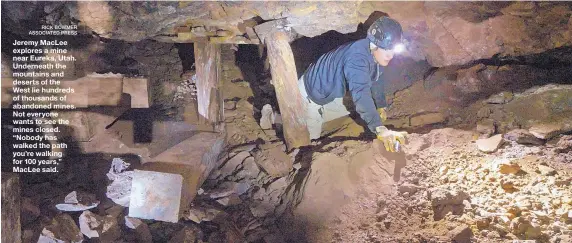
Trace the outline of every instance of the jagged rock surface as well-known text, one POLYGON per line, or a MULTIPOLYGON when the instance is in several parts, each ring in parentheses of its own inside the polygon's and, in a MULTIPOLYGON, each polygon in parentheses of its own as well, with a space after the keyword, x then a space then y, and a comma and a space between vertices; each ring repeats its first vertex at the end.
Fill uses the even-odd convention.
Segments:
MULTIPOLYGON (((570 21, 570 5, 563 3, 525 2, 505 2, 501 3, 485 2, 414 2, 404 3, 382 2, 268 2, 262 3, 246 2, 188 2, 184 3, 166 2, 145 3, 137 2, 80 2, 76 4, 50 3, 40 3, 31 5, 13 2, 9 8, 3 8, 3 22, 16 23, 25 20, 46 20, 53 23, 68 22, 73 19, 79 20, 81 25, 103 37, 118 39, 134 42, 148 38, 153 38, 171 42, 181 40, 177 34, 196 36, 211 36, 224 41, 239 36, 248 35, 250 39, 266 34, 252 32, 252 27, 258 23, 255 19, 260 18, 264 21, 284 19, 287 25, 282 28, 290 29, 302 36, 312 37, 333 30, 343 33, 350 33, 356 31, 359 23, 363 23, 375 11, 386 13, 401 22, 406 36, 410 41, 410 55, 417 60, 428 60, 431 65, 439 67, 466 63, 472 60, 490 58, 497 54, 504 56, 516 56, 537 53, 572 44, 572 21, 570 21)), ((8 25, 11 31, 21 31, 17 24, 8 25)))

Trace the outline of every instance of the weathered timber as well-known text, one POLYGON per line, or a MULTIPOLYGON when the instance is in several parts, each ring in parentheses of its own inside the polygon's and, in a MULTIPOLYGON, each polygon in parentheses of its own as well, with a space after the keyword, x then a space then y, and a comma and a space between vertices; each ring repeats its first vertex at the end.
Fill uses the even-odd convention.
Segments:
POLYGON ((300 93, 298 87, 298 82, 296 68, 292 51, 289 42, 289 37, 287 33, 277 31, 266 37, 265 42, 267 45, 272 77, 275 88, 280 110, 283 120, 284 136, 289 150, 298 147, 308 145, 310 142, 309 134, 306 125, 304 114, 305 107, 303 102, 303 98, 300 93))
POLYGON ((198 112, 203 122, 217 125, 224 121, 223 114, 223 108, 222 83, 219 77, 221 68, 221 56, 220 45, 209 43, 206 38, 202 40, 195 42, 194 46, 197 83, 196 81, 197 91, 198 112))

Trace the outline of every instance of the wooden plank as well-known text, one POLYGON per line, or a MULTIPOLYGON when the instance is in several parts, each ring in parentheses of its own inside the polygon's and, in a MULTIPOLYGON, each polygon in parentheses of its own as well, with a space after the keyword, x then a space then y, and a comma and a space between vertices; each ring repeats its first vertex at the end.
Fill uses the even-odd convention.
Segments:
POLYGON ((289 150, 297 147, 309 145, 310 141, 309 134, 306 125, 304 112, 305 108, 302 97, 299 91, 297 74, 293 54, 289 42, 290 36, 286 33, 278 31, 271 34, 266 37, 266 43, 268 50, 268 57, 270 62, 272 78, 275 88, 281 114, 283 119, 284 135, 288 149, 289 150))
POLYGON ((204 123, 208 123, 216 126, 224 121, 223 114, 223 106, 222 83, 219 77, 221 68, 221 48, 219 44, 213 44, 208 42, 206 38, 194 43, 196 74, 197 80, 196 84, 197 90, 198 114, 204 123))

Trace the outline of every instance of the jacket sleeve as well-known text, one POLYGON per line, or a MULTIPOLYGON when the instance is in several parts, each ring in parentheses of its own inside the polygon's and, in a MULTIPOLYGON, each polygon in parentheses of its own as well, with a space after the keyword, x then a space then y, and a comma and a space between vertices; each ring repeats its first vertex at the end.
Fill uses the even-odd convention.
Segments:
POLYGON ((387 105, 384 88, 384 84, 380 77, 380 80, 373 82, 372 87, 372 96, 374 100, 374 102, 377 108, 382 108, 387 106, 387 105))
POLYGON ((379 115, 377 112, 371 92, 371 88, 372 82, 369 73, 369 66, 366 60, 357 58, 348 59, 344 67, 344 74, 348 84, 348 88, 351 93, 353 101, 357 111, 366 123, 371 132, 376 133, 376 127, 382 126, 381 120, 379 115))

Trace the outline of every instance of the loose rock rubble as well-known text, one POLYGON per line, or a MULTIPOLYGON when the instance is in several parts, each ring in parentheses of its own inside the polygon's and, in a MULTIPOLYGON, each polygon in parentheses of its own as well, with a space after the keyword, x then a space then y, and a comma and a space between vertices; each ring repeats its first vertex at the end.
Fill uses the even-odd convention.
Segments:
MULTIPOLYGON (((525 150, 513 155, 512 148, 520 145, 512 144, 496 152, 485 150, 489 155, 481 154, 468 147, 470 140, 468 139, 462 144, 449 143, 442 147, 431 146, 415 155, 416 159, 411 166, 412 173, 421 173, 422 171, 415 168, 416 164, 423 162, 435 167, 430 169, 429 177, 415 178, 420 184, 429 183, 435 185, 429 191, 427 200, 431 202, 434 219, 462 223, 469 226, 475 234, 473 240, 478 242, 490 240, 491 236, 498 235, 498 241, 508 241, 512 239, 534 239, 540 242, 556 242, 555 238, 572 233, 572 223, 566 215, 572 208, 571 199, 572 193, 568 186, 571 180, 570 168, 558 172, 542 161, 550 161, 553 156, 540 156, 529 153, 525 150), (445 204, 450 210, 443 210, 445 204), (438 153, 440 149, 444 153, 438 153)), ((434 136, 441 131, 433 131, 425 136, 434 136)))
POLYGON ((89 211, 84 211, 79 217, 79 223, 80 229, 83 234, 89 238, 99 238, 103 241, 113 241, 120 237, 120 231, 118 223, 116 218, 110 215, 105 217, 99 216, 89 211))
MULTIPOLYGON (((572 222, 569 217, 572 207, 570 185, 572 179, 570 163, 566 170, 555 170, 546 162, 552 159, 554 155, 540 155, 539 151, 522 149, 518 143, 509 143, 494 152, 481 152, 472 144, 473 134, 458 130, 444 129, 432 131, 426 135, 411 134, 409 138, 412 148, 406 150, 407 164, 401 171, 400 181, 394 181, 389 189, 383 189, 383 173, 377 175, 375 182, 368 179, 371 172, 361 171, 362 182, 344 182, 343 172, 336 173, 336 183, 341 190, 334 195, 346 195, 334 200, 333 195, 323 194, 323 201, 313 201, 319 205, 311 211, 302 211, 310 214, 322 211, 328 201, 346 201, 333 212, 323 211, 328 216, 318 223, 314 231, 303 231, 311 242, 391 242, 395 241, 416 242, 509 242, 528 239, 538 242, 560 242, 572 233, 572 222), (352 188, 356 188, 361 193, 355 194, 352 188), (343 189, 339 187, 344 184, 350 186, 343 189)), ((352 151, 367 149, 367 145, 348 141, 337 145, 345 147, 345 152, 328 155, 328 166, 337 171, 349 170, 335 167, 339 162, 333 158, 349 159, 356 164, 358 160, 351 159, 352 151)), ((302 190, 310 197, 318 193, 306 184, 302 190)), ((320 178, 327 184, 317 186, 325 192, 339 189, 325 189, 328 182, 323 172, 320 178)), ((296 211, 308 206, 304 198, 296 211)), ((313 162, 311 169, 317 169, 318 161, 313 162)), ((293 218, 298 222, 300 215, 293 218)), ((259 214, 265 211, 252 211, 259 214)), ((319 167, 322 172, 327 169, 319 167)))
POLYGON ((48 226, 44 227, 42 231, 38 240, 39 243, 64 242, 69 242, 76 243, 83 242, 84 239, 82 233, 76 224, 71 216, 66 214, 62 214, 55 217, 48 226))

